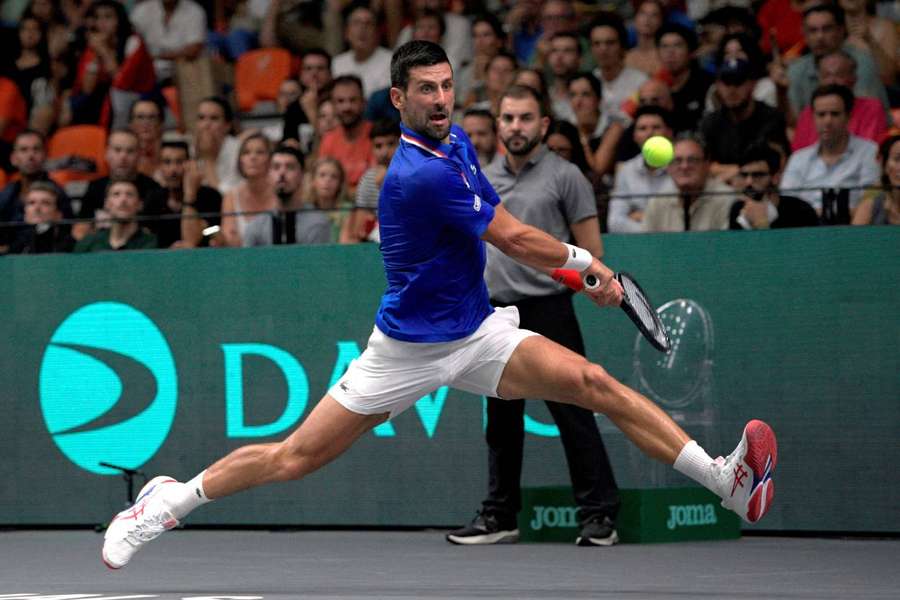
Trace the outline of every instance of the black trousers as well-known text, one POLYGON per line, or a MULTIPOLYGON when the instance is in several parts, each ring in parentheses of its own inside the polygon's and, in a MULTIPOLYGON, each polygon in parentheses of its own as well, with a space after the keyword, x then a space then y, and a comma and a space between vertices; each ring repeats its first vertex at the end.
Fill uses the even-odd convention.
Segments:
MULTIPOLYGON (((580 520, 584 522, 598 516, 607 516, 614 520, 619 506, 618 490, 606 450, 592 411, 574 405, 545 401, 559 430, 564 449, 580 520)), ((525 400, 504 400, 488 397, 486 439, 489 450, 489 495, 483 502, 483 511, 497 515, 502 520, 514 520, 521 509, 521 494, 520 483, 523 457, 525 400)), ((571 293, 530 298, 511 304, 519 309, 520 327, 534 331, 580 354, 585 355, 584 343, 574 310, 571 293)), ((495 301, 494 306, 510 306, 495 301)))

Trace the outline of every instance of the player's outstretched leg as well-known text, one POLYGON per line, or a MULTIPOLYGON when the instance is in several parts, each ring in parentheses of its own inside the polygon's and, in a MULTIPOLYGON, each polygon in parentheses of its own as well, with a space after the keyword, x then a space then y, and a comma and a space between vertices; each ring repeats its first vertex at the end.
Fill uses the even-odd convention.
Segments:
POLYGON ((105 534, 102 555, 103 562, 111 569, 119 569, 126 565, 143 546, 179 524, 193 509, 207 502, 267 483, 299 479, 323 466, 344 452, 364 433, 384 421, 388 415, 362 415, 349 411, 327 394, 297 430, 281 443, 257 444, 239 448, 187 483, 181 483, 170 477, 156 477, 146 484, 132 507, 116 515, 105 534))

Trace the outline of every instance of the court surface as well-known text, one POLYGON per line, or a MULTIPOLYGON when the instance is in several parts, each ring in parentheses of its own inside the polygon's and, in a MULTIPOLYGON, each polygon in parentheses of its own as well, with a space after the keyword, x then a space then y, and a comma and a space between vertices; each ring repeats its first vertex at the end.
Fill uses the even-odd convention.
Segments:
POLYGON ((101 535, 86 531, 10 531, 0 533, 0 599, 18 598, 68 600, 87 598, 124 600, 133 598, 262 600, 322 598, 438 598, 442 599, 475 598, 509 599, 618 598, 630 600, 693 599, 896 599, 900 585, 900 540, 746 537, 738 541, 618 546, 611 548, 587 548, 558 544, 526 544, 480 547, 452 546, 444 541, 442 531, 391 532, 375 531, 298 531, 288 532, 175 530, 144 549, 130 566, 114 573, 100 562, 101 535))

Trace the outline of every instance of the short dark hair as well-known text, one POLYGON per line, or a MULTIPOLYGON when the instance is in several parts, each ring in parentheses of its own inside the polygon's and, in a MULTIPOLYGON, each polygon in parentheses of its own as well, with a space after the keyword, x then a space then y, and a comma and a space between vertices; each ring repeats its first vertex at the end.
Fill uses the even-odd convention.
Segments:
POLYGON ((580 57, 582 54, 582 50, 580 38, 576 32, 568 31, 559 31, 552 35, 550 39, 551 43, 553 40, 565 38, 573 40, 578 54, 580 57))
POLYGON ((812 6, 803 11, 803 17, 802 19, 804 23, 808 16, 815 13, 828 13, 832 15, 837 25, 844 27, 846 23, 844 10, 838 4, 821 3, 812 6))
POLYGON ((581 71, 569 77, 567 81, 567 89, 574 82, 582 79, 586 80, 599 100, 602 100, 602 92, 603 90, 601 81, 589 71, 581 71))
POLYGON ((532 99, 536 101, 538 105, 541 117, 545 117, 550 115, 550 111, 546 100, 538 91, 531 87, 526 85, 513 84, 503 92, 500 99, 501 105, 504 98, 523 99, 532 99))
POLYGON ((391 86, 405 91, 409 82, 409 73, 412 68, 424 66, 431 66, 445 63, 449 64, 449 60, 442 47, 429 41, 419 40, 413 40, 402 45, 395 51, 392 57, 390 70, 391 74, 391 86))
POLYGON ((494 15, 490 13, 481 13, 474 18, 472 22, 472 27, 479 23, 486 23, 491 27, 496 37, 504 41, 506 40, 506 33, 500 20, 494 15))
POLYGON ((13 146, 20 138, 28 136, 35 136, 39 138, 43 147, 46 147, 47 141, 45 135, 41 132, 37 130, 29 128, 21 131, 14 137, 13 146))
POLYGON ((639 118, 646 115, 654 115, 659 117, 668 128, 674 131, 673 116, 671 112, 661 107, 654 105, 641 105, 636 111, 633 118, 633 123, 636 124, 639 118))
POLYGON ((514 54, 505 49, 501 49, 492 57, 488 61, 485 68, 487 70, 494 61, 498 59, 502 59, 509 60, 513 65, 514 69, 518 70, 520 66, 518 60, 514 54))
POLYGON ((138 136, 133 130, 123 127, 111 129, 107 137, 107 146, 110 138, 114 135, 119 134, 127 135, 132 137, 139 142, 138 136))
POLYGON ((841 98, 847 115, 850 115, 853 109, 855 98, 853 91, 849 88, 845 86, 837 84, 831 84, 820 86, 814 91, 810 101, 810 106, 813 106, 815 100, 823 96, 836 95, 841 98))
POLYGON ((487 119, 490 122, 492 131, 496 134, 496 120, 493 114, 489 110, 478 108, 468 108, 463 115, 463 119, 470 117, 483 118, 487 119))
POLYGON ((362 79, 356 75, 349 74, 345 74, 333 79, 332 84, 332 90, 339 85, 345 85, 349 84, 356 85, 363 96, 364 96, 364 89, 362 79))
POLYGON ((628 33, 623 20, 617 13, 606 11, 601 11, 589 25, 588 34, 589 38, 591 33, 595 28, 602 27, 609 27, 615 31, 619 40, 619 43, 623 51, 627 49, 628 45, 628 33))
POLYGON ((321 56, 326 59, 329 70, 331 69, 332 58, 328 51, 323 48, 319 47, 315 47, 310 49, 303 53, 301 60, 302 65, 302 60, 309 56, 321 56))
POLYGON ((137 105, 141 103, 148 103, 152 104, 157 108, 160 122, 162 122, 165 118, 165 110, 163 102, 155 95, 145 95, 147 96, 142 96, 133 101, 129 108, 128 119, 130 123, 134 118, 134 112, 137 105))
POLYGON ((371 13, 375 18, 377 23, 378 15, 373 9, 368 1, 364 0, 355 0, 351 2, 341 10, 342 19, 345 24, 348 21, 351 14, 359 9, 364 9, 371 13))
POLYGON ((369 140, 378 137, 390 136, 399 138, 401 134, 399 123, 395 119, 383 118, 375 121, 372 125, 369 135, 369 140))
POLYGON ((188 157, 190 157, 190 150, 187 142, 180 140, 163 140, 160 146, 160 150, 167 149, 165 148, 183 150, 188 157))
POLYGON ((297 148, 292 145, 281 143, 274 148, 272 152, 272 156, 277 155, 275 154, 289 155, 295 158, 299 164, 301 168, 304 168, 305 158, 303 153, 297 148))
POLYGON ((443 37, 446 32, 446 21, 441 13, 437 11, 429 9, 425 9, 416 19, 416 22, 423 18, 433 18, 438 22, 439 30, 440 35, 443 37))
POLYGON ((709 153, 707 143, 703 136, 697 132, 693 131, 687 131, 678 133, 673 143, 673 146, 682 141, 689 141, 694 143, 701 149, 704 160, 709 160, 709 153))
POLYGON ((45 192, 53 195, 54 197, 55 205, 57 210, 62 211, 62 192, 56 183, 45 179, 43 180, 38 180, 31 183, 28 188, 28 193, 35 191, 45 192))
POLYGON ((768 166, 771 175, 777 174, 781 165, 781 157, 777 151, 766 143, 756 143, 750 145, 740 156, 737 164, 740 167, 755 162, 765 162, 768 166))
POLYGON ((663 36, 667 34, 675 34, 681 37, 686 43, 690 52, 694 52, 698 47, 698 36, 692 29, 676 23, 664 23, 656 33, 655 38, 657 45, 659 45, 663 36))
POLYGON ((110 177, 108 182, 104 191, 104 199, 108 196, 110 191, 115 184, 125 183, 131 185, 134 187, 140 200, 143 201, 143 197, 141 195, 141 191, 135 180, 122 177, 110 177))
POLYGON ((202 99, 198 105, 205 102, 217 104, 223 111, 224 120, 228 123, 232 123, 234 119, 234 112, 229 102, 224 97, 214 95, 212 96, 208 96, 202 99))

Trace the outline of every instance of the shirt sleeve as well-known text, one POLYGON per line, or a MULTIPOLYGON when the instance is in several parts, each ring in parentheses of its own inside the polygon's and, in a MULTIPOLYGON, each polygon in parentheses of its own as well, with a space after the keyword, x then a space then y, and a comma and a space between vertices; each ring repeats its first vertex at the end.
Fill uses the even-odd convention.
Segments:
POLYGON ((570 224, 577 223, 585 219, 597 216, 597 210, 596 201, 591 184, 585 176, 574 164, 566 162, 562 165, 562 169, 556 174, 560 182, 559 187, 562 197, 562 206, 567 220, 570 224))
POLYGON ((428 161, 414 174, 410 177, 406 193, 409 205, 422 207, 437 220, 437 224, 451 228, 464 234, 479 237, 485 232, 494 215, 494 206, 499 200, 492 188, 483 188, 491 190, 492 197, 482 198, 467 186, 461 172, 451 161, 444 159, 434 159, 428 161))

